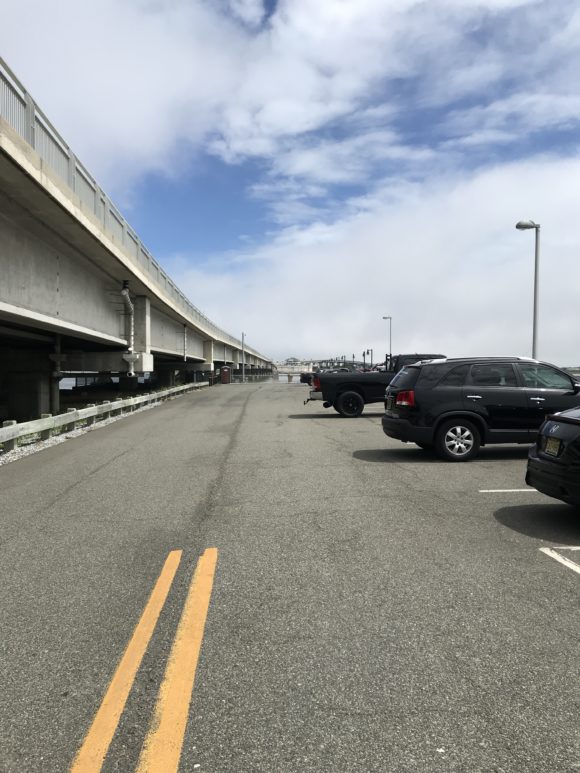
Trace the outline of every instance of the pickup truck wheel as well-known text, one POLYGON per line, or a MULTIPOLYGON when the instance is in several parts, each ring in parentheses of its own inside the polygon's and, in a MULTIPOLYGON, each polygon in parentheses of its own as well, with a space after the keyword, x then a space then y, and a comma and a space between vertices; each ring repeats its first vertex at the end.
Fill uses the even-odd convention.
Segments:
POLYGON ((445 460, 458 462, 469 460, 476 456, 479 450, 481 440, 479 431, 474 424, 461 418, 457 418, 443 423, 437 431, 435 449, 438 455, 445 460))
POLYGON ((362 397, 358 392, 351 391, 347 391, 338 395, 338 396, 335 402, 335 408, 342 416, 351 418, 360 416, 362 414, 364 407, 364 401, 362 397))

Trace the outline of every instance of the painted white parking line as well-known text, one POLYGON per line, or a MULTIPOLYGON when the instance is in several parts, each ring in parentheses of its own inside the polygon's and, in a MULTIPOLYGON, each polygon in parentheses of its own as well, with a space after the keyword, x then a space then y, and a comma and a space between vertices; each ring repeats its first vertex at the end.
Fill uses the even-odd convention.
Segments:
POLYGON ((521 493, 525 492, 534 493, 540 493, 535 489, 529 488, 521 489, 491 489, 479 490, 479 493, 521 493))
POLYGON ((557 549, 547 548, 540 548, 540 551, 559 562, 568 568, 580 574, 580 565, 561 555, 556 550, 580 550, 580 547, 558 547, 557 549))

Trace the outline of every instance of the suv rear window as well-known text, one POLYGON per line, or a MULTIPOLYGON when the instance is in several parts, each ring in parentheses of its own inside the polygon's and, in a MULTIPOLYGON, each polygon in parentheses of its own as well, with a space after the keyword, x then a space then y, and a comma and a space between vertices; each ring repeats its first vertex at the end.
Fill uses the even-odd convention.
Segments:
POLYGON ((421 382, 420 386, 423 387, 431 388, 437 384, 443 376, 444 377, 449 371, 449 364, 445 362, 438 363, 432 362, 430 363, 425 363, 421 369, 420 380, 421 382))
POLYGON ((414 387, 415 383, 416 383, 420 373, 420 366, 406 366, 399 371, 390 382, 390 386, 393 386, 399 389, 406 389, 414 387))
POLYGON ((454 368, 445 375, 438 384, 438 386, 444 386, 448 387, 455 386, 463 386, 469 369, 468 363, 454 368))

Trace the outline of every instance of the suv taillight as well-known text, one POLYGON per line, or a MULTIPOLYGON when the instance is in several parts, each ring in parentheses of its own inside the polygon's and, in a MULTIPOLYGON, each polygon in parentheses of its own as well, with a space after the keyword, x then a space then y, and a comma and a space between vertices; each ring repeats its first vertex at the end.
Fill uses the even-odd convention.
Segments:
POLYGON ((312 385, 315 391, 319 391, 320 389, 320 378, 317 376, 313 376, 312 381, 312 385))
POLYGON ((399 392, 396 397, 396 405, 398 406, 415 407, 415 399, 414 390, 408 390, 399 392))

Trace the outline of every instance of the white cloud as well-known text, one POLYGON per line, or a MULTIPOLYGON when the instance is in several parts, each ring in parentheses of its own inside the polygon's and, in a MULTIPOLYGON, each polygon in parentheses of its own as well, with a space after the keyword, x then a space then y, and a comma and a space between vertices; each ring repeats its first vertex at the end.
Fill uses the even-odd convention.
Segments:
POLYGON ((393 338, 398 349, 438 349, 449 354, 530 352, 532 241, 512 227, 519 218, 532 217, 543 225, 542 302, 539 352, 553 360, 580 364, 575 319, 578 244, 570 224, 576 220, 580 163, 575 150, 554 140, 554 132, 577 127, 580 108, 578 36, 580 13, 566 0, 281 0, 269 17, 261 0, 100 0, 99 4, 3 0, 0 46, 5 58, 88 168, 114 197, 129 193, 133 184, 152 171, 176 177, 207 153, 231 165, 259 159, 260 169, 246 192, 270 208, 270 231, 254 237, 262 246, 235 254, 208 256, 206 264, 189 269, 174 263, 181 282, 197 305, 227 329, 246 328, 252 346, 278 354, 329 354, 339 347, 382 350, 387 336, 382 314, 393 314, 393 338), (522 140, 549 132, 554 159, 540 157, 489 167, 497 153, 518 157, 522 140), (348 185, 358 192, 344 198, 348 185))
POLYGON ((326 183, 341 183, 366 181, 377 168, 377 164, 381 162, 396 161, 400 164, 430 161, 435 155, 429 148, 412 147, 401 142, 393 131, 373 131, 359 134, 340 141, 315 141, 309 148, 303 143, 297 143, 295 147, 289 147, 273 161, 273 172, 282 177, 298 178, 326 183))
POLYGON ((260 25, 264 17, 265 11, 263 4, 261 0, 229 0, 229 5, 233 14, 250 27, 256 27, 260 25))
POLYGON ((450 140, 444 143, 444 147, 452 148, 455 147, 462 147, 466 148, 479 146, 484 147, 494 146, 499 144, 512 143, 521 138, 521 135, 515 130, 510 132, 501 130, 484 128, 485 129, 474 129, 469 133, 454 140, 450 140))
POLYGON ((183 166, 183 143, 199 148, 215 124, 218 109, 237 82, 236 61, 241 58, 246 37, 234 24, 199 2, 134 0, 126 3, 108 0, 95 4, 62 0, 58 4, 34 3, 23 6, 14 0, 4 0, 0 33, 0 47, 5 58, 73 149, 103 185, 115 192, 151 170, 172 173, 183 166), (14 35, 15 30, 26 29, 26 35, 14 35))
POLYGON ((515 95, 508 98, 494 101, 487 105, 451 114, 448 120, 448 129, 459 134, 466 140, 472 132, 500 132, 500 141, 505 141, 505 130, 511 131, 513 137, 516 132, 520 139, 535 132, 552 128, 577 127, 580 123, 580 94, 567 94, 563 95, 537 92, 537 93, 515 95))
POLYGON ((393 346, 396 351, 438 351, 450 355, 531 355, 534 235, 515 230, 517 220, 531 217, 542 224, 540 280, 539 356, 563 365, 580 364, 580 330, 577 299, 579 243, 569 224, 576 222, 576 203, 580 195, 580 156, 566 160, 542 159, 499 166, 472 176, 460 175, 410 187, 400 200, 392 199, 389 190, 377 191, 371 207, 330 224, 288 229, 264 248, 230 257, 237 264, 236 273, 198 269, 181 271, 179 284, 203 299, 204 309, 229 330, 242 325, 253 345, 276 356, 359 355, 365 347, 384 354, 389 334, 383 315, 393 316, 393 346), (240 261, 246 266, 240 274, 240 261))
MULTIPOLYGON (((115 190, 149 172, 182 170, 184 144, 199 152, 211 151, 232 163, 250 155, 277 160, 281 168, 287 147, 294 151, 303 136, 338 120, 350 120, 358 114, 375 123, 367 128, 392 129, 391 121, 409 109, 409 98, 417 105, 439 105, 495 87, 506 78, 527 73, 528 82, 546 67, 550 69, 552 102, 556 99, 567 61, 575 56, 573 32, 579 20, 565 13, 568 4, 561 1, 485 0, 478 2, 401 0, 397 3, 380 0, 334 1, 282 0, 266 24, 261 0, 222 0, 216 4, 197 0, 105 0, 95 5, 62 0, 58 3, 3 1, 0 43, 4 55, 75 150, 103 184, 115 190), (472 36, 479 25, 498 18, 497 37, 485 45, 472 36), (514 29, 527 29, 525 43, 546 31, 546 17, 549 38, 531 51, 513 39, 514 29), (519 19, 499 16, 519 8, 519 19), (412 92, 406 96, 400 85, 406 81, 412 92), (26 28, 25 36, 13 33, 26 28)), ((509 99, 524 99, 513 85, 509 99)), ((312 152, 311 139, 305 136, 305 152, 312 152)), ((538 106, 535 113, 539 122, 546 113, 538 106)), ((567 106, 561 103, 559 109, 574 110, 574 99, 567 106)))

